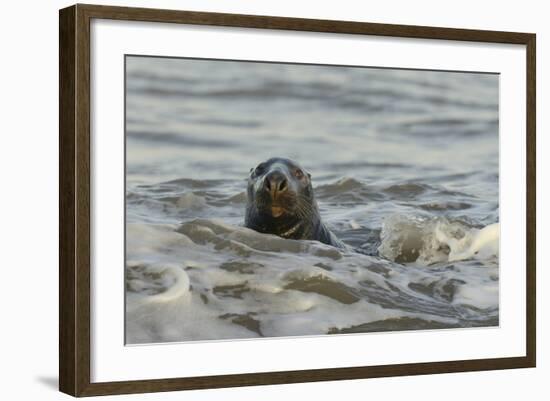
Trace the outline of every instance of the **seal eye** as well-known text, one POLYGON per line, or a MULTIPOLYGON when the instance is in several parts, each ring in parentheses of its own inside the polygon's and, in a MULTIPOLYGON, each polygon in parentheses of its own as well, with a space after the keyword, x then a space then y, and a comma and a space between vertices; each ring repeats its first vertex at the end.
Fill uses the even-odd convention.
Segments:
POLYGON ((258 165, 254 171, 254 175, 257 176, 263 174, 263 173, 265 170, 265 164, 261 163, 263 164, 258 165))
POLYGON ((299 179, 303 178, 304 174, 302 170, 298 169, 294 172, 295 177, 299 179))

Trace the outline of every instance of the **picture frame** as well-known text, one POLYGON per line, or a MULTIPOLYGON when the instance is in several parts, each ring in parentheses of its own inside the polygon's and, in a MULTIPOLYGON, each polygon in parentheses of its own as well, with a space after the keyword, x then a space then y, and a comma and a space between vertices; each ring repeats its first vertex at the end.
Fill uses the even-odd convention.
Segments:
POLYGON ((78 4, 61 10, 59 16, 59 139, 60 162, 59 221, 60 230, 59 247, 59 391, 75 396, 87 396, 259 385, 354 379, 536 367, 536 126, 536 35, 528 33, 504 32, 326 20, 119 7, 78 4), (291 35, 306 32, 312 35, 336 34, 357 37, 394 38, 508 45, 518 45, 525 48, 525 137, 526 155, 518 155, 518 160, 525 160, 525 243, 525 298, 524 355, 390 364, 371 364, 363 366, 340 366, 293 370, 244 372, 219 375, 195 375, 183 377, 106 381, 94 381, 92 376, 94 337, 92 326, 94 315, 92 304, 93 266, 93 245, 92 224, 94 209, 94 196, 91 183, 95 166, 92 160, 93 85, 92 41, 91 24, 97 20, 186 25, 208 28, 237 28, 241 30, 268 30, 281 31, 291 35))

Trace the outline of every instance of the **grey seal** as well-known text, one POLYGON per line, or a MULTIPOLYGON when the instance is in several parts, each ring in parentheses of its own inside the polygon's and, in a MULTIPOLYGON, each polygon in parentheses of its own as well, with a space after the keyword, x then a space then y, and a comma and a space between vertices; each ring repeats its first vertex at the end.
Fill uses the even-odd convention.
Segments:
POLYGON ((342 249, 347 249, 346 245, 335 236, 322 221, 314 195, 310 174, 303 169, 297 162, 286 158, 274 157, 263 162, 250 170, 247 189, 247 200, 245 218, 245 226, 258 232, 272 234, 289 239, 315 240, 342 249))

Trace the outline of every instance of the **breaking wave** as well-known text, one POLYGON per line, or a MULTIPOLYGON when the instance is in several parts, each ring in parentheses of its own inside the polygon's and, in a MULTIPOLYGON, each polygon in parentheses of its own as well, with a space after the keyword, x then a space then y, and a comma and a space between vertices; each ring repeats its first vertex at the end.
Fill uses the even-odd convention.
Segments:
POLYGON ((128 260, 126 267, 127 309, 127 343, 141 343, 276 336, 315 335, 368 331, 487 326, 498 324, 498 268, 496 263, 481 267, 478 260, 470 256, 468 262, 460 265, 447 264, 433 264, 444 259, 448 262, 475 249, 490 236, 489 232, 469 230, 449 223, 412 221, 395 217, 384 227, 380 254, 385 258, 362 254, 351 249, 343 251, 315 241, 289 240, 261 233, 213 219, 197 219, 178 225, 129 224, 127 228, 128 260), (416 259, 404 260, 415 253, 412 248, 420 250, 416 259), (445 243, 449 248, 449 252, 440 250, 445 243))

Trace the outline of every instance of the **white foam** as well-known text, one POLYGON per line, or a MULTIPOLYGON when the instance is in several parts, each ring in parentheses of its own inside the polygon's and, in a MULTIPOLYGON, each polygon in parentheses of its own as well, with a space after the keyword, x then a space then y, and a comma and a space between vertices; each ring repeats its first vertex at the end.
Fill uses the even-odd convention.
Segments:
POLYGON ((382 256, 394 261, 424 265, 429 265, 434 263, 474 259, 485 260, 498 257, 499 251, 499 222, 489 225, 480 230, 459 222, 451 222, 444 218, 424 218, 416 216, 393 215, 385 220, 381 235, 381 244, 378 250, 382 256))
POLYGON ((500 227, 499 223, 495 223, 490 225, 489 225, 480 230, 471 230, 469 241, 469 245, 466 249, 462 250, 463 246, 453 246, 449 255, 449 261, 463 260, 472 258, 481 259, 487 259, 493 257, 498 257, 499 253, 500 227))
MULTIPOLYGON (((159 342, 311 334, 319 334, 391 318, 412 317, 456 324, 458 316, 453 315, 452 306, 466 304, 481 308, 494 308, 498 306, 498 281, 491 280, 491 275, 498 275, 498 269, 480 269, 474 266, 462 266, 458 269, 433 272, 424 266, 405 266, 351 251, 342 251, 314 241, 287 240, 214 220, 201 219, 185 223, 176 232, 174 225, 129 224, 127 231, 127 267, 135 277, 127 282, 127 343, 159 342), (446 300, 439 297, 439 292, 430 295, 411 287, 411 283, 419 283, 429 288, 451 288, 455 299, 446 300), (405 307, 392 303, 397 299, 404 299, 405 307), (458 282, 468 284, 461 287, 458 282)), ((488 231, 480 230, 478 243, 487 244, 488 231)))

